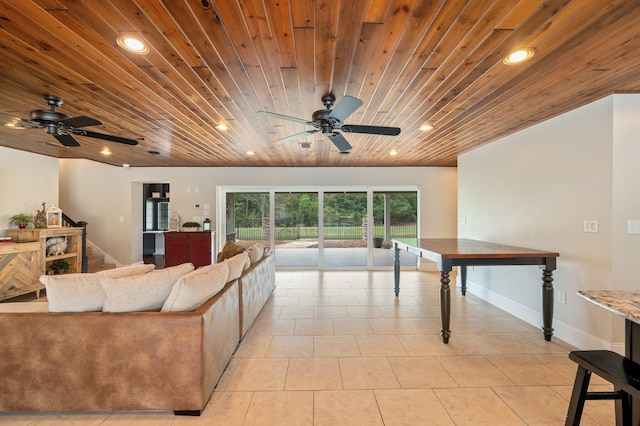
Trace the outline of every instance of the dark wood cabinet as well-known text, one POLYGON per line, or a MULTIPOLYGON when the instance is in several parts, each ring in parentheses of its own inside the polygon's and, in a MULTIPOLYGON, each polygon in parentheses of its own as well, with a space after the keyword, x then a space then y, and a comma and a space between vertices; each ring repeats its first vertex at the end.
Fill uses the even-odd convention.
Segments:
POLYGON ((215 239, 212 232, 164 232, 165 242, 165 267, 174 266, 184 263, 191 262, 196 268, 202 266, 214 263, 216 254, 214 244, 215 239))

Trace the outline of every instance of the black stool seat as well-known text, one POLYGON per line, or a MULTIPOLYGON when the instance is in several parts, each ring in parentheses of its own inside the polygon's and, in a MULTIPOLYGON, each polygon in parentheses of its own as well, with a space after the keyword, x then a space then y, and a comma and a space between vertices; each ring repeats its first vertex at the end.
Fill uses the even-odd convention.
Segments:
POLYGON ((640 397, 640 364, 633 361, 614 352, 606 350, 591 350, 587 351, 571 351, 568 357, 579 365, 577 371, 565 425, 579 425, 585 400, 617 400, 617 410, 621 411, 623 425, 631 425, 630 410, 630 400, 629 396, 640 397), (592 372, 613 384, 615 390, 611 392, 587 392, 592 372))

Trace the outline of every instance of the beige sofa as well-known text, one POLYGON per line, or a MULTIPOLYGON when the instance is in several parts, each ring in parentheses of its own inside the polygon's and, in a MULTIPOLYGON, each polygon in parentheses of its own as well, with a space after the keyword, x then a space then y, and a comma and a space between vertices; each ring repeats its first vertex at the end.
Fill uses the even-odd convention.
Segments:
MULTIPOLYGON (((245 270, 239 278, 225 284, 220 291, 195 310, 182 312, 4 312, 0 303, 0 411, 81 411, 128 410, 172 410, 177 414, 198 415, 203 410, 243 335, 253 322, 275 286, 275 263, 273 255, 267 255, 245 270)), ((34 306, 45 302, 24 303, 25 310, 34 310, 34 306)))

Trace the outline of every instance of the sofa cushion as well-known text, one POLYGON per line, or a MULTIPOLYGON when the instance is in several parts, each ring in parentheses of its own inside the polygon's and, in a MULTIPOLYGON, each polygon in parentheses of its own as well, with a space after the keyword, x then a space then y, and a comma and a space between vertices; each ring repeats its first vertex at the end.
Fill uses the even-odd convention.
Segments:
POLYGON ((100 282, 100 277, 120 277, 143 274, 151 271, 155 268, 155 264, 138 264, 129 266, 92 273, 85 273, 54 275, 41 275, 40 281, 46 288, 49 312, 79 312, 102 311, 105 295, 100 282))
POLYGON ((100 283, 105 294, 103 312, 123 312, 160 310, 169 295, 174 284, 180 277, 194 270, 193 264, 187 263, 166 268, 145 274, 121 278, 101 277, 100 283))
POLYGON ((169 295, 163 305, 161 311, 165 312, 174 311, 188 311, 196 309, 209 299, 218 293, 226 284, 230 265, 226 262, 222 262, 204 267, 184 275, 178 279, 173 286, 169 295))
POLYGON ((225 260, 221 263, 226 263, 229 269, 229 273, 227 278, 227 282, 232 281, 239 278, 245 269, 246 262, 248 258, 248 254, 246 251, 237 255, 225 260))
POLYGON ((245 251, 247 248, 240 246, 236 244, 232 241, 227 241, 224 246, 222 250, 218 253, 217 258, 217 263, 221 263, 221 262, 245 251))

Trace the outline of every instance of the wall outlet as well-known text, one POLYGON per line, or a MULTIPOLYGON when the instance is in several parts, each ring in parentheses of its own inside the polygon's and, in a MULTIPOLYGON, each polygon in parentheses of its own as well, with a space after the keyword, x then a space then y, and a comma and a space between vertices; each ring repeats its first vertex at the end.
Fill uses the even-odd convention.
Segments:
POLYGON ((559 292, 558 293, 558 302, 562 304, 566 304, 566 293, 562 291, 561 291, 559 292))
POLYGON ((585 233, 598 233, 598 220, 584 220, 584 227, 583 229, 585 233))
POLYGON ((195 203, 194 206, 195 209, 199 209, 201 206, 201 204, 199 203, 195 203))

